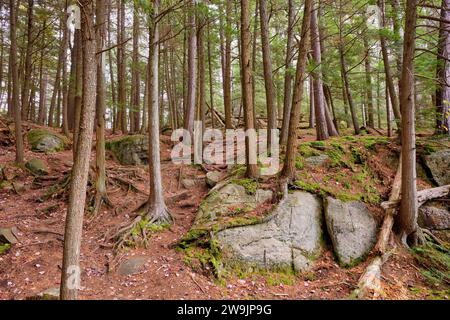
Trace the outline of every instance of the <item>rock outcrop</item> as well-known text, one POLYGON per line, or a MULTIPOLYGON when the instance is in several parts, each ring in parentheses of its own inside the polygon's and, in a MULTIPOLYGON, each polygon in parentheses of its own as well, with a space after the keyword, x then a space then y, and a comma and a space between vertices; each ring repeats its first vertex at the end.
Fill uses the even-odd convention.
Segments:
POLYGON ((149 143, 147 135, 131 135, 112 139, 107 141, 105 145, 106 149, 112 152, 114 156, 120 164, 125 165, 144 165, 148 164, 148 157, 149 143))

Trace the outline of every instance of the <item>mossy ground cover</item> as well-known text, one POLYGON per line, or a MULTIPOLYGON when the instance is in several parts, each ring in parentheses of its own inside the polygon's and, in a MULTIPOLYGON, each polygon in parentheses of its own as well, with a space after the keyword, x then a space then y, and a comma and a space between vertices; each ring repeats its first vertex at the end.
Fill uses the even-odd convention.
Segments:
POLYGON ((332 196, 343 201, 362 201, 366 203, 377 205, 381 202, 386 191, 386 183, 377 171, 375 173, 368 159, 376 159, 383 160, 378 157, 391 152, 387 147, 389 141, 386 137, 380 136, 345 136, 343 137, 333 138, 327 141, 304 142, 299 145, 296 161, 297 173, 297 179, 295 183, 297 188, 324 196, 332 196), (305 158, 321 155, 326 154, 329 158, 325 166, 312 167, 305 165, 305 158))

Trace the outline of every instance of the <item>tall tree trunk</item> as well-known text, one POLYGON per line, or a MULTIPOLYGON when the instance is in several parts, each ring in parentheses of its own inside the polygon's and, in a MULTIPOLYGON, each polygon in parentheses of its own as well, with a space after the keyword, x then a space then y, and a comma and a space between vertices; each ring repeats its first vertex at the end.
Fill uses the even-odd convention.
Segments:
POLYGON ((75 54, 75 82, 74 103, 74 107, 73 136, 73 155, 75 159, 75 153, 76 153, 79 134, 80 122, 82 105, 83 77, 83 58, 82 37, 80 30, 75 30, 74 46, 75 54))
POLYGON ((310 74, 309 81, 309 87, 308 85, 309 91, 309 127, 310 129, 315 128, 315 120, 314 95, 314 91, 313 78, 310 74))
MULTIPOLYGON (((106 54, 107 53, 103 52, 97 55, 97 70, 96 79, 97 83, 96 94, 96 128, 95 132, 96 136, 96 189, 95 199, 93 209, 93 214, 95 217, 103 202, 109 202, 107 197, 106 188, 105 140, 105 124, 106 102, 106 89, 104 69, 106 54)), ((95 10, 96 14, 96 43, 97 51, 101 51, 105 49, 106 37, 106 12, 104 0, 96 0, 96 6, 95 10)))
POLYGON ((267 119, 267 146, 268 150, 271 150, 272 140, 272 136, 271 131, 277 129, 277 110, 275 106, 274 97, 274 89, 272 73, 272 62, 270 49, 269 34, 269 30, 267 10, 267 5, 266 0, 259 0, 260 7, 259 9, 260 13, 261 35, 261 39, 263 59, 263 64, 264 78, 266 97, 267 119))
POLYGON ((140 83, 139 60, 139 13, 138 6, 137 2, 134 2, 133 21, 133 42, 132 65, 132 75, 131 98, 130 123, 130 130, 133 134, 139 131, 140 113, 140 83))
POLYGON ((195 111, 196 97, 196 84, 197 80, 196 63, 197 50, 196 27, 196 16, 195 12, 196 2, 193 0, 189 0, 188 27, 189 31, 188 38, 188 59, 187 63, 188 67, 187 96, 184 124, 184 129, 190 132, 191 136, 193 136, 194 124, 195 111))
POLYGON ((368 127, 373 128, 375 127, 374 120, 374 107, 373 103, 372 82, 372 74, 370 49, 367 37, 364 37, 364 46, 366 51, 365 68, 366 86, 366 90, 368 121, 368 127))
POLYGON ((202 132, 205 132, 205 114, 206 110, 205 83, 205 58, 204 54, 205 50, 204 45, 204 19, 199 13, 198 20, 197 36, 198 58, 198 92, 197 90, 198 98, 198 109, 199 111, 198 120, 202 122, 202 132))
POLYGON ((286 157, 283 169, 281 175, 289 180, 295 179, 295 164, 297 152, 297 145, 298 141, 297 134, 297 129, 300 119, 300 110, 303 97, 303 86, 305 74, 307 56, 309 47, 308 44, 308 38, 310 25, 312 4, 312 0, 305 0, 303 18, 301 32, 301 38, 298 44, 299 51, 297 61, 297 66, 294 87, 292 104, 286 153, 286 157))
POLYGON ((211 40, 210 30, 211 28, 211 23, 210 21, 207 25, 207 34, 208 40, 207 44, 208 58, 209 81, 210 106, 211 122, 211 127, 213 128, 215 127, 214 120, 215 119, 214 114, 214 89, 213 68, 213 62, 211 40))
POLYGON ((252 90, 252 85, 251 62, 250 56, 251 51, 250 44, 251 44, 249 10, 249 0, 241 0, 241 24, 240 28, 241 34, 241 73, 241 78, 242 94, 244 113, 245 128, 247 132, 246 139, 246 149, 247 177, 252 178, 256 178, 258 175, 258 170, 256 160, 257 153, 256 148, 256 133, 254 130, 254 110, 252 90), (251 134, 252 130, 255 134, 251 134))
POLYGON ((436 77, 439 82, 436 87, 435 101, 436 109, 436 133, 441 134, 445 133, 450 134, 450 65, 449 61, 450 57, 450 23, 447 22, 450 20, 450 0, 442 0, 440 18, 440 22, 437 57, 436 77))
POLYGON ((293 78, 291 69, 295 46, 294 41, 295 12, 294 7, 294 0, 288 0, 288 23, 287 40, 286 53, 285 64, 284 87, 283 114, 282 126, 280 139, 280 143, 284 146, 287 142, 287 138, 289 126, 289 120, 291 111, 292 95, 292 82, 293 78))
POLYGON ((149 182, 150 191, 147 206, 147 215, 150 219, 150 223, 165 224, 173 221, 165 205, 161 173, 159 127, 159 76, 158 68, 159 56, 159 31, 157 19, 159 12, 159 0, 153 0, 152 31, 151 29, 149 60, 150 64, 149 71, 149 78, 150 82, 148 95, 149 107, 148 113, 149 125, 149 182))
POLYGON ((17 36, 16 15, 17 13, 15 0, 9 0, 10 12, 10 41, 11 73, 11 107, 10 107, 14 114, 15 133, 16 145, 16 160, 15 158, 17 164, 23 164, 24 160, 24 154, 23 141, 22 130, 21 111, 19 105, 19 81, 18 76, 17 53, 17 36))
POLYGON ((313 78, 314 96, 314 108, 315 112, 316 128, 317 140, 327 140, 329 137, 328 129, 326 124, 325 113, 325 104, 323 90, 321 70, 321 55, 320 44, 319 31, 317 17, 317 7, 315 7, 313 1, 313 8, 311 14, 311 21, 310 32, 311 38, 312 56, 314 64, 314 69, 311 73, 313 78))
POLYGON ((401 158, 402 164, 402 182, 401 193, 402 197, 399 215, 397 217, 397 223, 401 237, 404 241, 409 240, 416 245, 417 235, 417 216, 418 212, 417 197, 416 172, 415 124, 414 89, 414 63, 415 41, 415 29, 417 17, 417 0, 407 0, 403 57, 403 63, 402 65, 400 101, 402 113, 402 127, 401 134, 402 154, 401 158))
POLYGON ((27 41, 25 57, 25 71, 23 79, 23 83, 21 97, 22 98, 21 102, 22 106, 21 115, 25 120, 28 119, 29 109, 30 85, 32 69, 32 53, 34 40, 33 37, 33 16, 34 0, 28 0, 28 4, 27 15, 28 18, 27 23, 27 41))
POLYGON ((75 154, 71 178, 68 207, 65 228, 63 258, 60 295, 62 300, 73 300, 77 298, 77 291, 81 274, 79 262, 83 221, 87 187, 94 120, 95 115, 96 85, 96 44, 94 24, 94 7, 93 0, 80 0, 82 16, 81 26, 83 55, 83 80, 82 101, 83 109, 81 113, 79 135, 76 153, 75 154))
MULTIPOLYGON (((380 42, 386 79, 393 111, 397 122, 397 125, 400 126, 401 117, 400 110, 398 106, 398 100, 392 75, 389 59, 389 55, 385 36, 380 32, 380 42)), ((386 15, 384 5, 384 0, 378 0, 378 5, 380 9, 382 18, 382 28, 386 28, 387 25, 386 20, 386 15)))
POLYGON ((226 10, 225 14, 226 16, 225 39, 225 46, 224 69, 223 90, 224 100, 225 122, 225 129, 233 129, 232 120, 232 106, 231 83, 231 40, 232 24, 231 20, 232 10, 232 0, 226 0, 226 10))
POLYGON ((118 93, 118 103, 117 122, 118 126, 124 135, 128 130, 127 119, 126 96, 126 74, 125 70, 126 64, 126 57, 125 50, 126 52, 125 37, 125 0, 118 0, 118 35, 117 40, 118 44, 117 51, 117 61, 118 93))
POLYGON ((55 108, 56 106, 58 93, 60 92, 61 82, 61 74, 64 61, 65 54, 67 50, 67 29, 66 25, 65 14, 63 14, 61 25, 62 32, 63 32, 61 41, 62 45, 59 53, 58 58, 56 73, 55 79, 53 87, 53 91, 50 106, 48 120, 48 124, 51 128, 54 124, 55 114, 55 108))
POLYGON ((42 125, 46 124, 45 123, 47 112, 47 106, 46 102, 47 98, 47 90, 48 76, 47 69, 43 66, 44 54, 44 50, 42 50, 41 53, 40 71, 39 98, 39 104, 38 123, 42 125))

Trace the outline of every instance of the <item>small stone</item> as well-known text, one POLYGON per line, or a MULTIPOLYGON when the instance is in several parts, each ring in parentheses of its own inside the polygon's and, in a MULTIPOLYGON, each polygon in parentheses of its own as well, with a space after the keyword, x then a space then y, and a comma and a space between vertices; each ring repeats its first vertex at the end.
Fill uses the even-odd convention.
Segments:
POLYGON ((321 154, 321 155, 309 157, 305 159, 305 163, 310 166, 313 167, 320 167, 325 165, 329 160, 329 156, 325 154, 321 154))
POLYGON ((17 231, 15 227, 11 228, 0 228, 0 243, 16 244, 18 241, 17 236, 16 238, 17 231))
POLYGON ((134 274, 140 271, 140 270, 145 264, 148 260, 148 257, 144 256, 134 256, 129 259, 121 264, 118 269, 119 274, 124 276, 134 274))
POLYGON ((182 179, 181 183, 183 187, 187 189, 191 189, 191 188, 195 187, 196 183, 197 182, 193 179, 182 179))
POLYGON ((206 182, 208 186, 212 188, 213 187, 222 179, 222 175, 221 172, 217 171, 211 171, 206 174, 206 182))
POLYGON ((25 167, 32 173, 36 175, 44 175, 48 174, 48 169, 45 163, 40 159, 36 158, 33 158, 26 162, 25 167))

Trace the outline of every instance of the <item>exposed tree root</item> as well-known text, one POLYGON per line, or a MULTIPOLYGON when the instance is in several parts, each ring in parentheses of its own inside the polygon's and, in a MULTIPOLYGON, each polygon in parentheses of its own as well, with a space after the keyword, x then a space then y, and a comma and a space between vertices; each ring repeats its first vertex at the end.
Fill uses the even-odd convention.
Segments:
MULTIPOLYGON (((394 222, 394 216, 396 212, 396 208, 386 210, 386 214, 381 228, 375 250, 376 255, 360 278, 357 287, 351 295, 359 299, 377 299, 383 295, 381 283, 381 271, 382 265, 386 262, 389 257, 387 249, 388 244, 394 222)), ((401 163, 400 161, 394 181, 389 200, 394 201, 400 197, 401 187, 401 163)))
POLYGON ((112 236, 106 237, 106 241, 114 241, 114 248, 116 252, 119 251, 125 247, 140 244, 146 247, 148 246, 149 236, 156 231, 160 231, 171 225, 174 221, 170 213, 164 205, 158 206, 149 206, 148 202, 146 202, 139 207, 134 211, 137 213, 131 223, 123 223, 116 229, 112 236))

